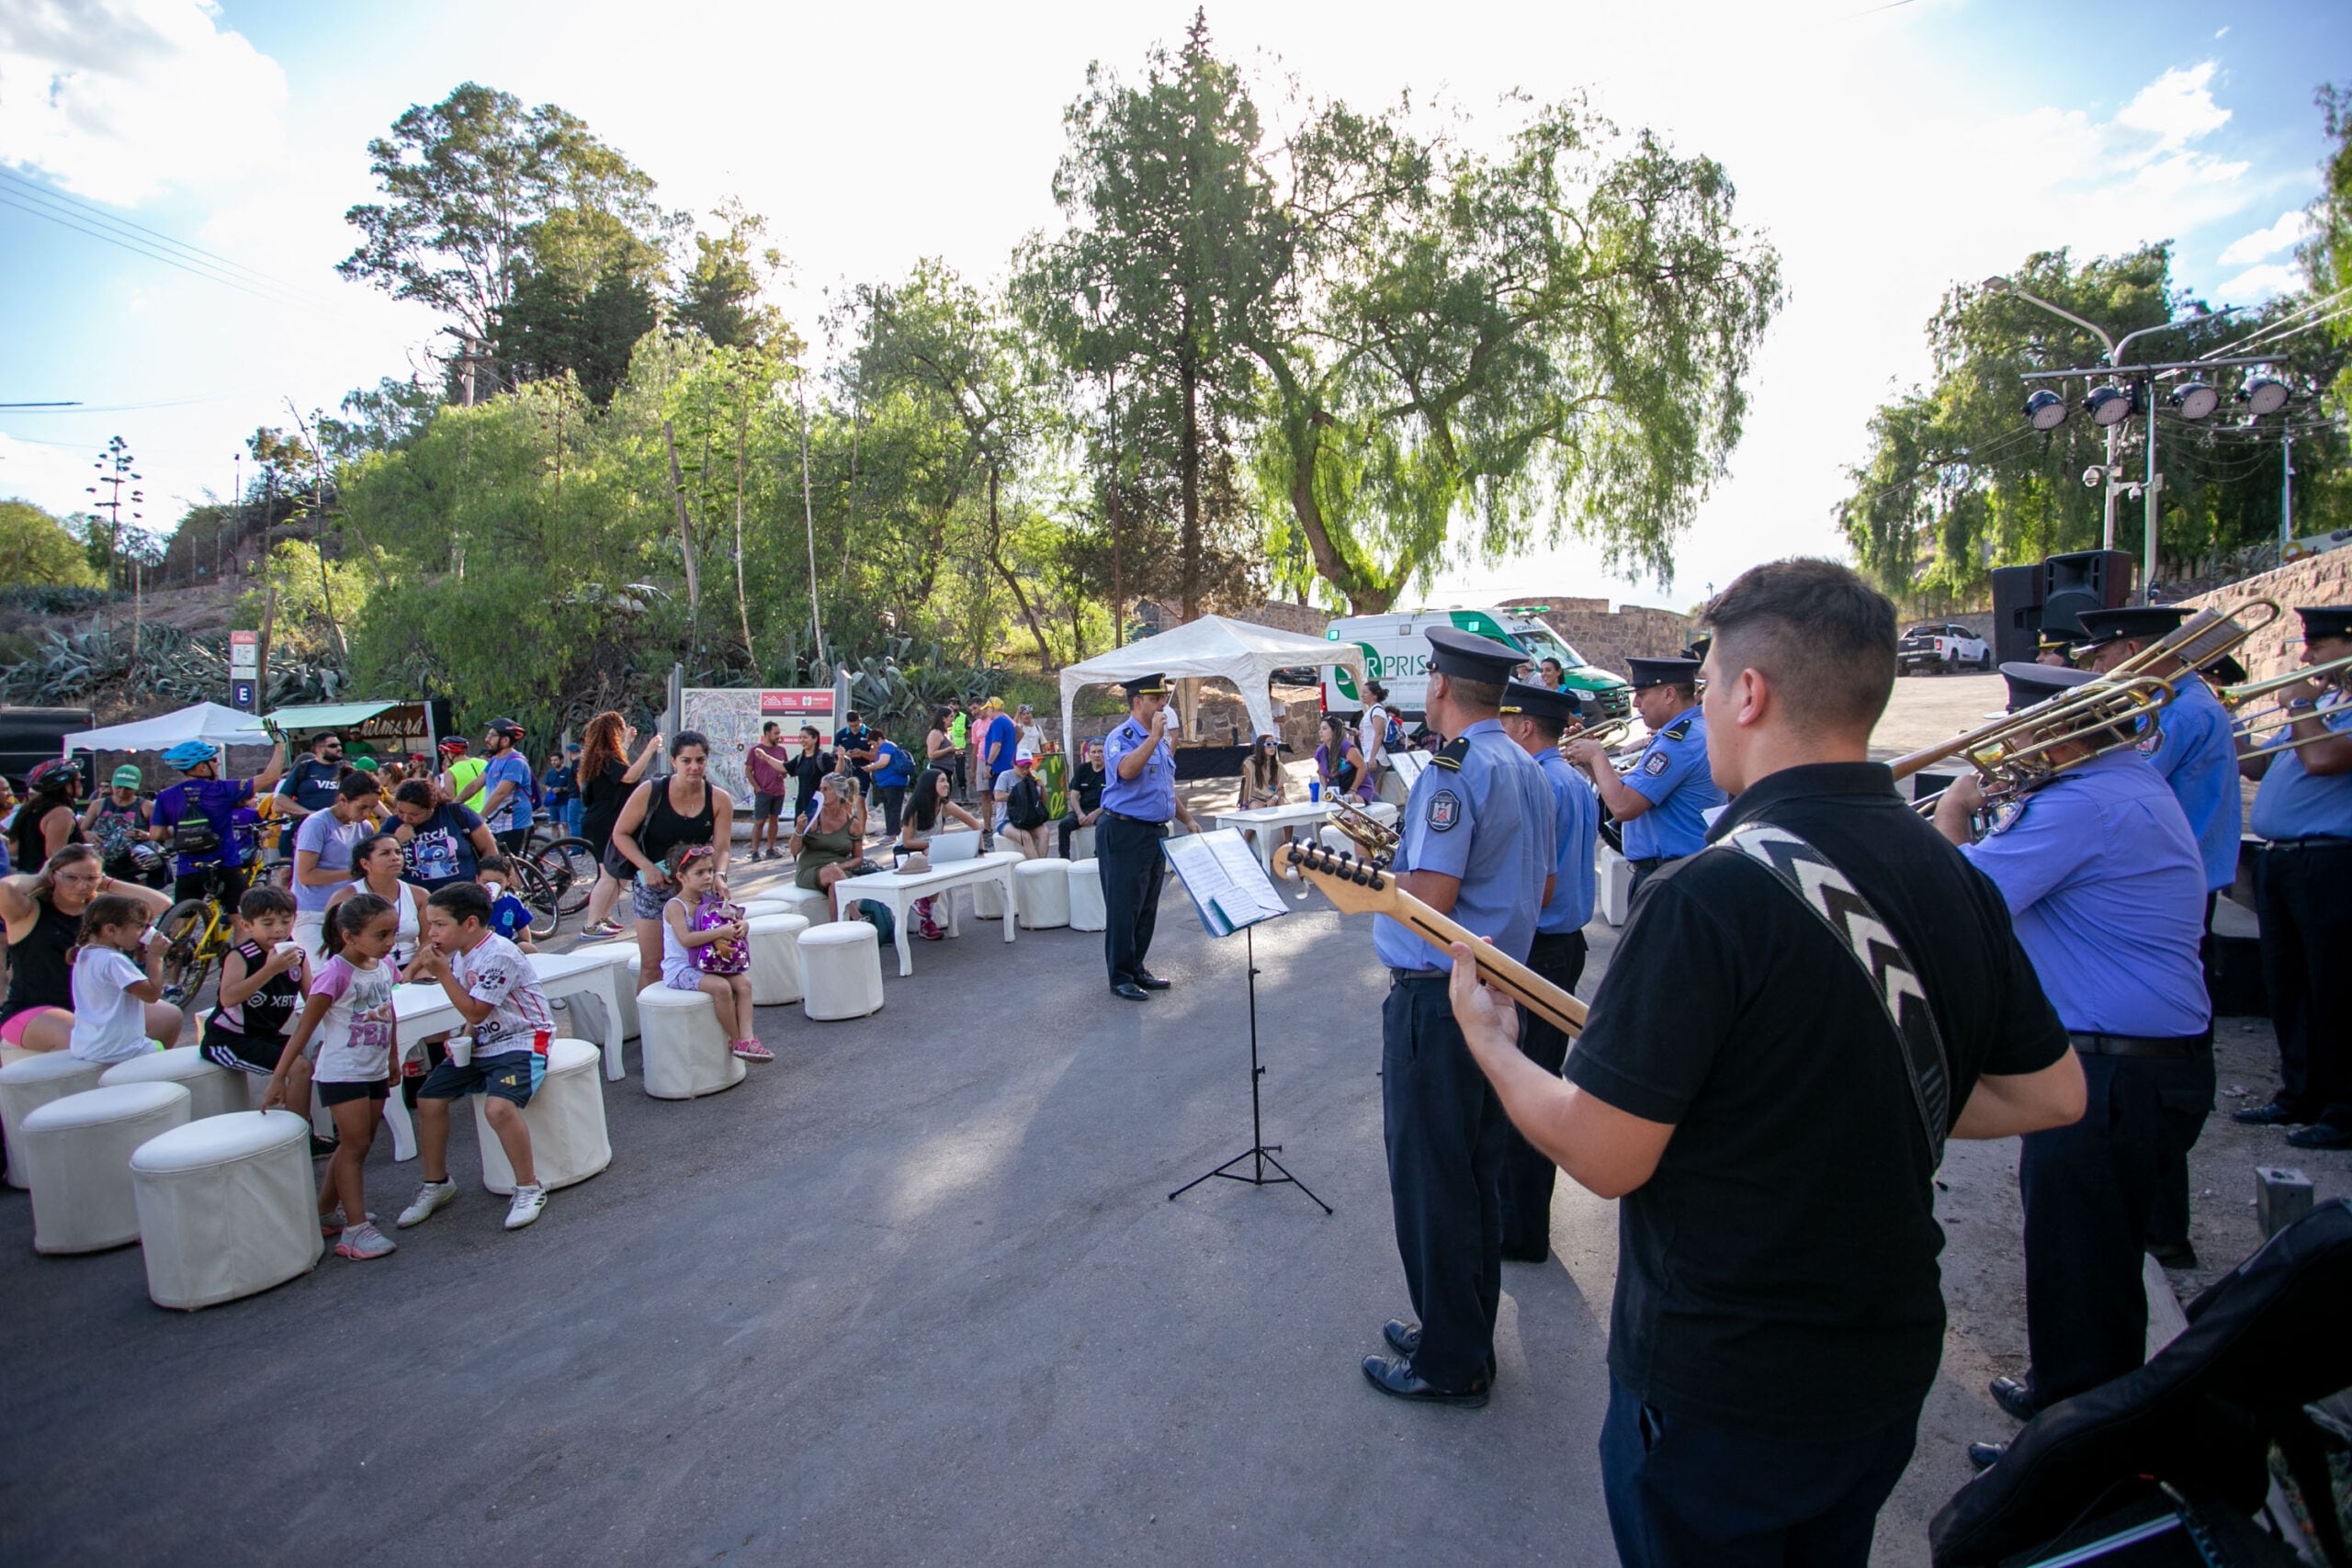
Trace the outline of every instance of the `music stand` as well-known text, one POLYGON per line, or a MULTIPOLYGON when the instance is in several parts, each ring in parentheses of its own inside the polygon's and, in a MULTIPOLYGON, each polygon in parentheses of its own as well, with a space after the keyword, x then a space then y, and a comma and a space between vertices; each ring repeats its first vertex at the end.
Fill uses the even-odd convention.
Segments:
POLYGON ((1283 1146, 1263 1144, 1261 1079, 1266 1069, 1260 1060, 1255 993, 1254 925, 1289 912, 1255 854, 1237 829, 1226 829, 1162 842, 1163 852, 1193 900, 1205 928, 1213 937, 1228 936, 1238 928, 1245 936, 1253 1138, 1250 1147, 1168 1194, 1170 1201, 1216 1177, 1256 1186, 1292 1185, 1329 1215, 1335 1212, 1274 1158, 1283 1146), (1247 1173, 1233 1168, 1249 1161, 1247 1173))

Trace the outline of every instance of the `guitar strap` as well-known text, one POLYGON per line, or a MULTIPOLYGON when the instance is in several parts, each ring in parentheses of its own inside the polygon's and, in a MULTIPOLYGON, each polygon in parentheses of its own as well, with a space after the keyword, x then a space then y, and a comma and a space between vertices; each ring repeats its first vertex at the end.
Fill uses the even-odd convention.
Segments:
POLYGON ((1833 862, 1804 839, 1781 828, 1757 822, 1736 829, 1713 848, 1741 853, 1771 873, 1775 880, 1826 926, 1861 969, 1888 1021, 1912 1089, 1915 1107, 1934 1165, 1939 1165, 1951 1121, 1950 1061, 1917 972, 1891 929, 1833 862))

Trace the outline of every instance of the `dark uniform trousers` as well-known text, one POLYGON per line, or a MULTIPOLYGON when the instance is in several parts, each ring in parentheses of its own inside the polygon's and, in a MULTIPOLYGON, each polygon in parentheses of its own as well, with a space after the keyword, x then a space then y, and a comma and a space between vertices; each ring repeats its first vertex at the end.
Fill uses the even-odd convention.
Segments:
MULTIPOLYGON (((2195 1145, 2212 1108, 2212 1095, 2217 1083, 2211 1044, 2202 1051, 2203 1098, 2188 1104, 2185 1086, 2167 1098, 2164 1111, 2166 1134, 2147 1239, 2150 1247, 2187 1246, 2189 1239, 2188 1155, 2195 1145)), ((2219 892, 2208 891, 2199 958, 2210 1000, 2213 976, 2211 925, 2219 892)))
POLYGON ((2352 1126, 2352 841, 2340 845, 2305 840, 2292 847, 2273 845, 2256 862, 2256 886, 2263 973, 2279 1051, 2281 1085, 2276 1099, 2303 1115, 2352 1126))
POLYGON ((1147 823, 1105 811, 1096 825, 1096 856, 1105 908, 1105 953, 1110 984, 1130 981, 1143 969, 1155 929, 1164 869, 1161 843, 1166 832, 1165 823, 1147 823))
POLYGON ((1636 892, 1649 874, 1668 863, 1668 857, 1647 857, 1628 861, 1632 870, 1628 888, 1628 900, 1636 892))
MULTIPOLYGON (((1536 1150, 1515 1128, 1509 1128, 1500 1186, 1502 1253, 1515 1258, 1541 1258, 1549 1249, 1549 1207, 1558 1169, 1550 1157, 1536 1150)), ((1537 933, 1532 944, 1527 965, 1541 977, 1566 990, 1574 990, 1587 959, 1587 941, 1581 931, 1552 934, 1537 933)), ((1569 1046, 1567 1033, 1522 1008, 1520 1011, 1519 1041, 1521 1053, 1555 1077, 1561 1074, 1569 1046)))
POLYGON ((2211 1094, 2211 1047, 2176 1059, 2079 1054, 2086 1083, 2086 1110, 2077 1123, 2025 1135, 2020 1158, 2031 1393, 2043 1408, 2139 1368, 2144 1359, 2146 1311, 2142 1257, 2167 1144, 2166 1103, 2193 1097, 2201 1070, 2206 1095, 2211 1094))
POLYGON ((1411 1303, 1423 1330, 1412 1371, 1440 1388, 1459 1392, 1488 1377, 1500 1291, 1500 1173, 1510 1125, 1499 1100, 1472 1057, 1451 1009, 1442 972, 1429 979, 1395 982, 1384 1003, 1383 1100, 1395 1227, 1411 1303))

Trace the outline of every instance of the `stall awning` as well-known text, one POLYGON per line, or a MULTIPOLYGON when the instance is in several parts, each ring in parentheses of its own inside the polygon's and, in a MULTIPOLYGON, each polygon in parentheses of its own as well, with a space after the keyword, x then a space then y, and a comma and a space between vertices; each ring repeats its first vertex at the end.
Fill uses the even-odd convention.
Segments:
POLYGON ((281 728, 297 735, 329 729, 338 730, 358 725, 401 704, 386 701, 355 702, 286 707, 272 711, 266 717, 281 728))
POLYGON ((1063 669, 1060 678, 1064 736, 1071 735, 1076 692, 1090 684, 1115 683, 1135 676, 1163 673, 1171 679, 1211 677, 1228 679, 1238 690, 1257 733, 1271 733, 1274 728, 1268 683, 1274 671, 1295 666, 1342 666, 1352 670, 1360 681, 1366 675, 1363 655, 1355 643, 1329 640, 1213 615, 1207 615, 1063 669))
POLYGON ((182 742, 199 740, 219 745, 271 745, 271 738, 250 714, 208 702, 149 719, 64 735, 62 751, 161 751, 182 742))

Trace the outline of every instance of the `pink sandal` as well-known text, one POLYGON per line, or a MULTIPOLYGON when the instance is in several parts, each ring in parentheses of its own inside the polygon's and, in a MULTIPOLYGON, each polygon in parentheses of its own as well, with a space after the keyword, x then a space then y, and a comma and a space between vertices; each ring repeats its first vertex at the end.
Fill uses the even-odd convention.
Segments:
POLYGON ((746 1039, 733 1042, 730 1048, 735 1056, 752 1062, 773 1062, 774 1054, 755 1039, 746 1039))

